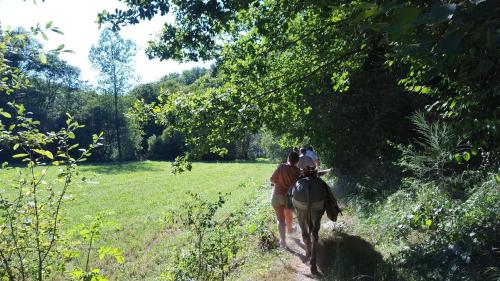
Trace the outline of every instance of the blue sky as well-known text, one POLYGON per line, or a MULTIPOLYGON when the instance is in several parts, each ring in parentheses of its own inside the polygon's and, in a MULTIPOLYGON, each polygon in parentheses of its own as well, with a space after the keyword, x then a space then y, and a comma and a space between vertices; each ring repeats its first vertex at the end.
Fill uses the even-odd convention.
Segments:
MULTIPOLYGON (((66 48, 73 50, 76 54, 65 53, 60 56, 65 60, 81 69, 83 79, 95 83, 97 73, 92 69, 88 59, 88 53, 91 46, 98 41, 99 31, 96 21, 98 12, 105 10, 112 11, 116 8, 124 8, 124 4, 116 0, 48 0, 44 2, 37 0, 35 5, 33 0, 24 1, 20 0, 0 0, 0 23, 2 28, 22 26, 26 29, 39 23, 44 25, 50 21, 64 32, 64 36, 53 33, 49 34, 49 41, 39 40, 49 49, 55 48, 61 44, 65 44, 66 48)), ((174 61, 168 61, 150 60, 145 56, 144 51, 148 40, 153 40, 165 21, 172 20, 172 15, 161 17, 156 17, 151 20, 132 26, 128 26, 119 31, 122 37, 133 40, 138 45, 138 53, 135 60, 136 66, 136 72, 141 78, 141 82, 149 82, 157 80, 166 74, 174 72, 179 72, 197 66, 209 66, 206 64, 193 62, 180 64, 174 61)))

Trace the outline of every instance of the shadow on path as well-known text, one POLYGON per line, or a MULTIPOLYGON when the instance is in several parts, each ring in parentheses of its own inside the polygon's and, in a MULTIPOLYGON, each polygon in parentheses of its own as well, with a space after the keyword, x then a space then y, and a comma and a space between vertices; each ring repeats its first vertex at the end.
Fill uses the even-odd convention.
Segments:
POLYGON ((320 270, 324 275, 318 279, 320 280, 379 280, 390 279, 385 273, 390 271, 381 254, 375 250, 373 246, 367 241, 357 236, 353 236, 343 233, 336 233, 329 237, 320 239, 318 250, 318 266, 320 270))

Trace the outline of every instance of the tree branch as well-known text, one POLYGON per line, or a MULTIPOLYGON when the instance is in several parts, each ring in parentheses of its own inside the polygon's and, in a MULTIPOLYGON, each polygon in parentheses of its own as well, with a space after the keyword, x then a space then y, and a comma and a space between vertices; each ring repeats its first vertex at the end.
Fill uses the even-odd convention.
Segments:
POLYGON ((302 76, 291 79, 291 80, 283 85, 264 92, 260 93, 257 94, 252 97, 253 99, 261 97, 277 92, 279 92, 299 82, 306 80, 312 76, 317 72, 339 61, 359 52, 361 48, 357 48, 355 49, 350 51, 340 56, 330 60, 327 62, 319 66, 310 72, 302 76))

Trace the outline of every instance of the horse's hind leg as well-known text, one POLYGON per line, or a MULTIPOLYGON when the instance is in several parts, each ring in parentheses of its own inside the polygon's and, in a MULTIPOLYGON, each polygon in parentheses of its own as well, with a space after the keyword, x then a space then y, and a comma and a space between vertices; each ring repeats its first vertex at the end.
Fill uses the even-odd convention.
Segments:
POLYGON ((316 274, 318 273, 317 264, 317 251, 319 235, 317 230, 313 231, 312 232, 312 244, 311 259, 310 266, 311 272, 312 274, 316 274))
POLYGON ((310 269, 312 274, 318 274, 317 263, 317 252, 319 237, 319 233, 321 222, 321 218, 323 214, 323 211, 312 211, 311 216, 311 224, 312 224, 310 229, 312 238, 312 245, 310 269))
POLYGON ((309 260, 311 257, 311 251, 312 253, 311 245, 311 241, 310 234, 307 232, 303 232, 302 235, 302 239, 306 249, 305 248, 306 252, 305 254, 306 256, 306 260, 309 260))
POLYGON ((310 235, 309 226, 307 222, 307 211, 302 209, 296 209, 297 218, 299 226, 301 230, 302 240, 305 246, 306 250, 306 259, 307 261, 310 257, 311 253, 311 240, 310 235))

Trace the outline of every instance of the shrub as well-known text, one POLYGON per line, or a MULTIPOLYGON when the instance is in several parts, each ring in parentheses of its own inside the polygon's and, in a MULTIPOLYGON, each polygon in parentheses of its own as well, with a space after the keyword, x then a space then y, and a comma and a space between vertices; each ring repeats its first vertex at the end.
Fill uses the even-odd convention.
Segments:
MULTIPOLYGON (((65 254, 68 259, 68 261, 73 260, 73 265, 69 273, 72 279, 76 281, 105 281, 107 280, 99 268, 92 266, 92 260, 96 258, 94 248, 101 236, 101 232, 104 222, 104 213, 99 213, 96 217, 92 218, 90 225, 79 225, 78 233, 79 239, 74 241, 73 244, 74 249, 69 249, 65 251, 65 254), (80 257, 80 252, 83 252, 84 257, 83 264, 79 264, 76 259, 80 257)), ((119 264, 125 263, 122 251, 120 249, 107 246, 100 246, 97 252, 97 256, 99 260, 111 257, 119 264)))
POLYGON ((178 133, 171 133, 169 129, 165 129, 161 135, 161 136, 152 135, 152 136, 148 138, 148 158, 155 160, 173 160, 187 151, 187 147, 185 146, 184 139, 182 135, 178 133))
POLYGON ((416 113, 411 116, 412 122, 420 136, 416 143, 419 149, 415 149, 413 146, 401 147, 402 153, 398 163, 404 170, 422 181, 438 181, 441 185, 447 176, 454 176, 455 171, 456 172, 461 170, 456 166, 463 161, 469 161, 471 156, 470 152, 470 146, 465 143, 464 137, 457 135, 446 123, 439 121, 432 123, 428 122, 422 113, 416 113))
MULTIPOLYGON (((3 184, 7 192, 0 194, 0 277, 10 280, 43 280, 54 271, 64 267, 64 260, 62 251, 66 240, 61 232, 61 208, 66 199, 66 193, 78 174, 77 163, 87 160, 91 150, 99 145, 100 136, 94 135, 92 144, 86 149, 82 148, 76 149, 80 146, 72 141, 75 137, 75 130, 81 127, 68 113, 67 126, 59 131, 44 133, 39 130, 40 123, 30 118, 22 105, 10 104, 16 112, 16 118, 9 121, 8 129, 0 119, 0 137, 2 144, 10 146, 15 151, 19 152, 12 157, 19 160, 26 164, 26 168, 16 168, 12 179, 12 171, 1 174, 6 180, 3 184), (47 172, 52 169, 57 169, 57 177, 49 177, 47 172)), ((5 162, 2 171, 13 170, 5 162)), ((12 115, 4 115, 8 120, 12 115)))
POLYGON ((473 151, 470 146, 462 145, 464 141, 455 135, 451 129, 441 122, 433 123, 426 122, 422 114, 415 114, 412 119, 422 137, 418 140, 419 150, 409 147, 402 149, 402 156, 398 163, 404 168, 408 176, 402 180, 401 189, 373 207, 366 222, 378 230, 380 240, 387 244, 398 244, 391 258, 397 262, 401 279, 424 280, 480 280, 493 275, 498 267, 499 245, 498 235, 500 216, 500 177, 496 168, 483 165, 480 170, 468 170, 468 165, 464 165, 470 158, 473 151), (496 172, 487 174, 488 169, 496 172))
POLYGON ((175 212, 168 213, 166 217, 167 222, 172 226, 181 225, 184 230, 188 232, 188 237, 187 241, 174 250, 173 263, 162 276, 164 280, 225 280, 228 275, 235 265, 236 256, 242 244, 243 235, 241 231, 242 219, 242 213, 231 213, 227 217, 218 220, 215 216, 217 212, 224 204, 225 200, 221 195, 216 202, 209 202, 202 198, 197 194, 189 193, 190 201, 186 202, 181 213, 175 212))
POLYGON ((486 181, 473 188, 473 194, 463 203, 455 201, 436 223, 434 229, 424 242, 401 252, 400 257, 416 277, 423 272, 428 273, 418 279, 425 280, 481 280, 489 274, 483 270, 498 265, 497 261, 500 254, 498 250, 499 243, 498 236, 500 229, 498 222, 500 218, 500 178, 498 174, 493 174, 488 177, 486 181))

